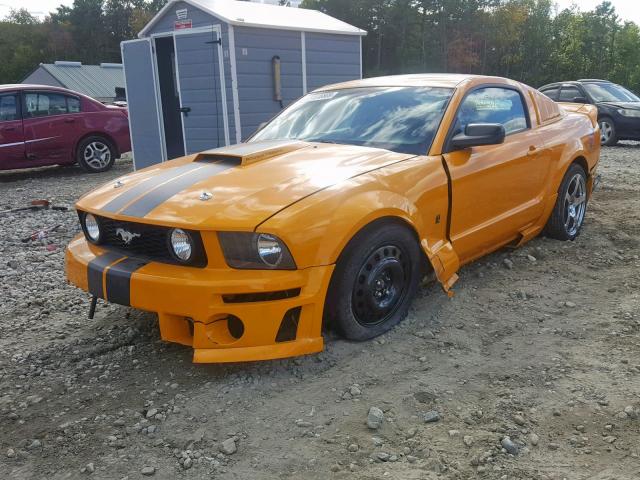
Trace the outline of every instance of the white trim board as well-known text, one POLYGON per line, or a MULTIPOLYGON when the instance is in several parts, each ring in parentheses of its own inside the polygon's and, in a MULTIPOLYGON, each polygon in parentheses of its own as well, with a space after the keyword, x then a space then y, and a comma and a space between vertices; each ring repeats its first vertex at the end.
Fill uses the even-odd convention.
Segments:
POLYGON ((235 31, 233 25, 228 25, 228 36, 230 59, 230 63, 232 87, 232 97, 234 110, 235 140, 236 143, 241 143, 242 139, 241 128, 241 121, 239 101, 239 90, 236 59, 235 38, 235 31))
POLYGON ((306 47, 306 35, 303 30, 301 33, 301 42, 302 64, 302 77, 303 91, 303 95, 307 94, 308 89, 307 82, 307 70, 306 47))
POLYGON ((363 67, 362 48, 362 37, 360 37, 359 42, 359 55, 360 75, 360 79, 364 78, 363 77, 363 67))
MULTIPOLYGON (((182 92, 180 82, 180 78, 178 57, 178 53, 176 41, 176 35, 172 34, 173 41, 174 45, 174 63, 176 79, 176 87, 178 92, 178 96, 179 108, 183 108, 182 97, 182 92)), ((183 154, 187 156, 187 147, 185 129, 184 122, 184 118, 180 112, 181 118, 181 122, 183 142, 183 154)))

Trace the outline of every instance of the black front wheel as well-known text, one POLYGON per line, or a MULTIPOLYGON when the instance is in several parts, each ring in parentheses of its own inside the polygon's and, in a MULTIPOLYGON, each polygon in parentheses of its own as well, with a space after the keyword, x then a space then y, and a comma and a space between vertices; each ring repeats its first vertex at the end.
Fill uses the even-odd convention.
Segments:
POLYGON ((369 339, 388 331, 406 317, 411 302, 416 293, 423 269, 418 241, 408 227, 392 222, 367 226, 351 240, 338 260, 330 285, 325 304, 325 321, 332 325, 347 339, 360 341, 369 339))

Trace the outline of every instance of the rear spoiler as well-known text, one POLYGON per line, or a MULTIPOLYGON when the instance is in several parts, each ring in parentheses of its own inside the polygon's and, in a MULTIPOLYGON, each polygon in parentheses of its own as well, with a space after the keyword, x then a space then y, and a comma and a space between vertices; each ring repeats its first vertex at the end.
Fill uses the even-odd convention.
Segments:
POLYGON ((575 113, 581 113, 587 115, 590 119, 594 127, 597 125, 598 113, 597 107, 593 105, 587 104, 569 103, 563 102, 558 102, 558 105, 564 110, 568 112, 575 113))

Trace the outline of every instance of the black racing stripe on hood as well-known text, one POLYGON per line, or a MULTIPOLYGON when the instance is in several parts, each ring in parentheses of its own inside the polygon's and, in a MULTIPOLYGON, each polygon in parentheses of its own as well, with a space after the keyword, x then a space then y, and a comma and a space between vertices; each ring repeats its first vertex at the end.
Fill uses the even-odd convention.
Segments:
POLYGON ((105 205, 102 210, 106 212, 111 212, 115 213, 137 198, 161 184, 170 180, 180 175, 191 171, 200 167, 200 164, 191 162, 177 167, 168 169, 153 176, 145 180, 133 187, 125 191, 105 205))
POLYGON ((89 293, 99 298, 104 298, 103 277, 104 270, 115 262, 124 258, 124 255, 114 252, 107 252, 90 261, 87 267, 87 280, 89 293))
POLYGON ((143 217, 159 206, 173 196, 197 183, 238 165, 237 161, 230 160, 212 163, 200 162, 193 162, 202 168, 199 168, 159 186, 125 208, 119 213, 131 217, 143 217))
POLYGON ((134 258, 126 258, 107 269, 106 274, 106 300, 110 302, 126 306, 130 306, 130 298, 131 278, 133 273, 137 270, 150 263, 145 260, 134 258))

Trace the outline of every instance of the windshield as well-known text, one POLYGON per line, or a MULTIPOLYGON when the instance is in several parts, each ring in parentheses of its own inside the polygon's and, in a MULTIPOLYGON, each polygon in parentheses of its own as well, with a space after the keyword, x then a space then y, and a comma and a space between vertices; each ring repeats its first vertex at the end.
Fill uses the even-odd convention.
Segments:
POLYGON ((622 86, 610 83, 588 83, 583 85, 587 91, 595 102, 640 102, 640 98, 622 86))
POLYGON ((357 88, 310 93, 289 107, 256 134, 250 141, 289 139, 306 141, 356 145, 387 149, 401 153, 426 154, 435 135, 453 90, 445 88, 407 87, 357 88))

